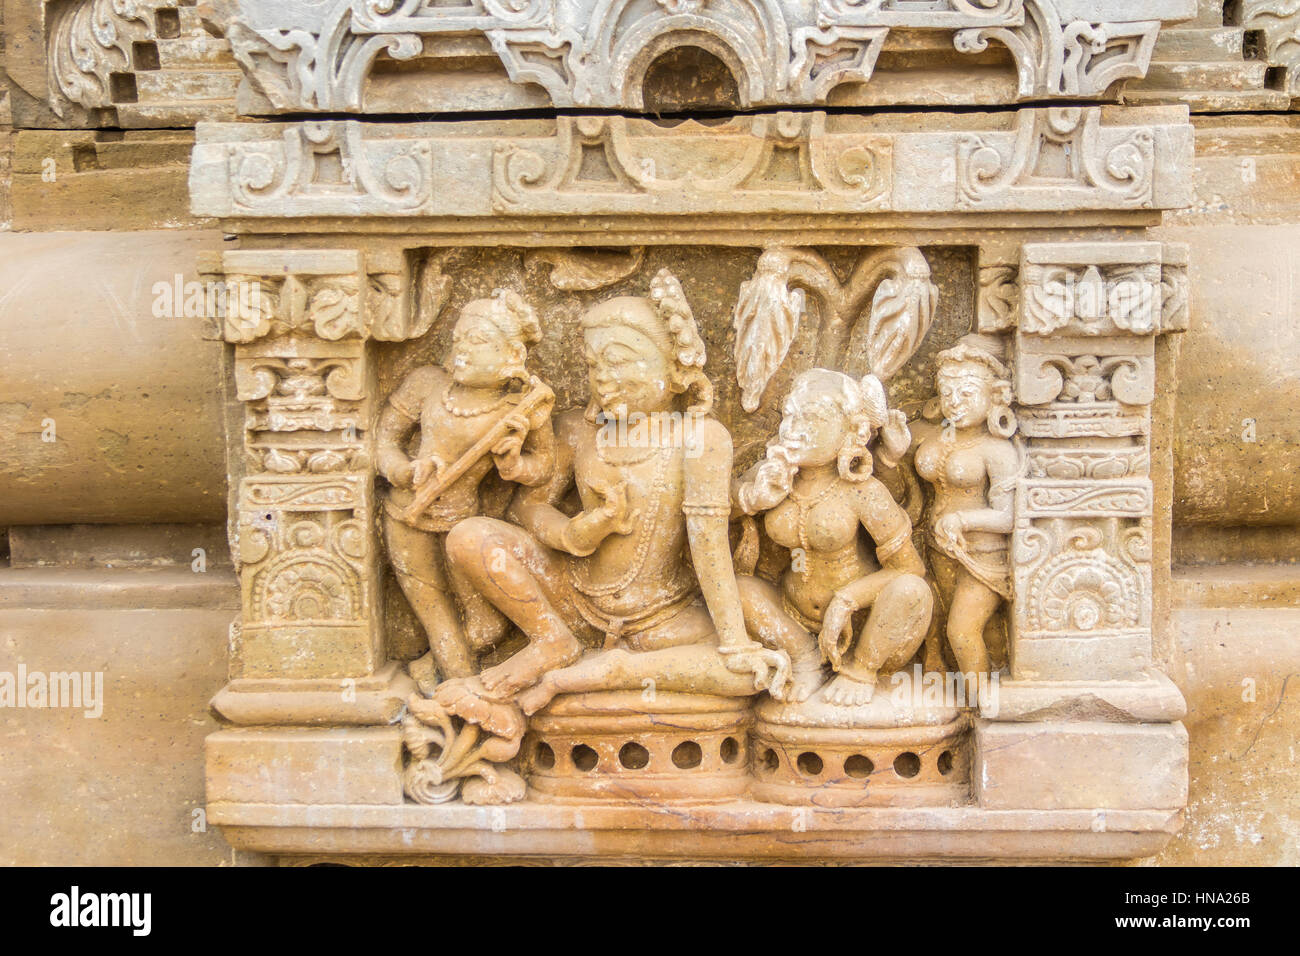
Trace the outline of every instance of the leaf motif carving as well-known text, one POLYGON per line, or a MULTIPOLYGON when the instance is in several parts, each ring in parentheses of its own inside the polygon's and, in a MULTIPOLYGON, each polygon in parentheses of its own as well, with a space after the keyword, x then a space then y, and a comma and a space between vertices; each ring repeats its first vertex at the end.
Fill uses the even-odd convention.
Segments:
POLYGON ((878 286, 873 297, 868 321, 867 348, 868 368, 882 381, 889 381, 915 353, 932 323, 937 302, 937 288, 929 281, 928 268, 924 276, 914 274, 905 268, 896 275, 883 279, 878 286))
POLYGON ((766 250, 760 258, 754 277, 742 284, 733 316, 733 326, 736 332, 735 355, 737 378, 742 390, 741 403, 745 411, 752 412, 759 407, 764 389, 785 358, 806 313, 806 298, 803 290, 789 288, 791 258, 784 249, 766 250))

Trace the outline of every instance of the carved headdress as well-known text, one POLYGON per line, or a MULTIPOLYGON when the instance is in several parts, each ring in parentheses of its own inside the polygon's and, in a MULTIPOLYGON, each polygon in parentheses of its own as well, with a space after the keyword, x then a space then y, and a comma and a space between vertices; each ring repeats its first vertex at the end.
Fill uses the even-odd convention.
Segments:
MULTIPOLYGON (((623 327, 636 332, 654 345, 669 363, 673 371, 669 385, 672 391, 689 395, 688 412, 707 416, 712 411, 713 389, 704 372, 706 350, 691 309, 679 282, 668 269, 663 269, 652 279, 649 298, 626 296, 607 300, 586 311, 581 320, 582 328, 623 327)), ((598 410, 593 403, 587 410, 587 418, 593 421, 598 410)))
MULTIPOLYGON (((1017 430, 1017 424, 1011 405, 1014 395, 1008 369, 1005 363, 1005 345, 999 336, 971 333, 962 337, 956 345, 937 355, 937 375, 943 375, 946 368, 975 365, 988 373, 991 391, 991 406, 988 418, 989 433, 1007 439, 1017 430)), ((933 409, 927 406, 926 417, 937 418, 938 406, 936 398, 933 409)))

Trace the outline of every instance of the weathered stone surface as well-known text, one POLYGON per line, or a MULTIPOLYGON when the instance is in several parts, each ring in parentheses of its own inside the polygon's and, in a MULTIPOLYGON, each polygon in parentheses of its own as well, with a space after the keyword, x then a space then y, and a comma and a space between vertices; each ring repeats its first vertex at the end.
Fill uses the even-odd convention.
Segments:
POLYGON ((65 568, 158 568, 184 566, 197 575, 230 568, 230 558, 224 523, 207 524, 59 525, 12 526, 9 530, 9 564, 14 568, 60 567, 65 568))
MULTIPOLYGON (((1182 724, 1076 723, 1004 723, 980 720, 975 726, 975 752, 972 776, 979 806, 994 809, 1084 809, 1102 812, 1119 809, 1181 808, 1187 801, 1187 733, 1182 724)), ((1106 828, 1105 815, 1098 818, 1098 828, 1106 828)))
POLYGON ((201 750, 204 737, 220 727, 206 709, 206 699, 226 676, 226 638, 236 595, 231 576, 193 574, 186 570, 69 572, 38 568, 30 571, 0 570, 0 670, 14 676, 21 665, 28 674, 89 674, 91 690, 102 686, 101 714, 90 718, 83 707, 0 708, 0 745, 5 753, 0 783, 0 857, 6 865, 187 865, 250 862, 245 852, 232 853, 206 818, 201 750))
MULTIPOLYGON (((1190 766, 1193 826, 1163 859, 1287 860, 1288 701, 1294 576, 1246 561, 1293 562, 1296 521, 1286 383, 1295 358, 1286 299, 1299 139, 1293 117, 1201 117, 1196 155, 1186 109, 1282 109, 1293 80, 1284 14, 1189 0, 953 0, 932 4, 588 4, 485 6, 215 3, 10 2, 15 229, 178 227, 216 216, 230 235, 178 274, 223 294, 173 336, 140 325, 142 269, 96 253, 113 280, 66 297, 16 292, 18 457, 12 522, 0 614, 39 614, 60 634, 69 585, 83 586, 107 629, 138 602, 172 616, 239 613, 227 637, 231 680, 211 702, 230 728, 208 739, 210 810, 233 844, 313 859, 468 854, 864 859, 1114 859, 1156 853, 1179 828, 1190 766), (57 470, 23 439, 47 385, 84 377, 52 424, 71 457, 57 470), (237 597, 186 567, 184 544, 221 552, 221 420, 237 597), (68 313, 92 333, 49 360, 28 316, 68 313), (597 429, 645 410, 682 417, 649 448, 597 429), (1030 109, 821 114, 807 107, 1016 104, 1030 109), (1220 768, 1224 755, 1273 801, 1258 815, 1220 768), (959 672, 973 697, 929 700, 924 679, 959 672), (144 409, 172 427, 178 394, 192 421, 143 445, 144 409), (164 565, 105 585, 94 568, 126 563, 164 565), (664 437, 702 418, 699 455, 664 437), (245 114, 326 114, 321 122, 232 121, 245 114), (466 120, 483 108, 537 110, 532 119, 466 120), (128 404, 99 379, 134 381, 155 376, 128 404), (406 111, 457 113, 457 122, 394 122, 406 111), (126 305, 96 327, 95 297, 126 305), (87 531, 66 521, 147 522, 87 531)), ((18 291, 51 259, 14 267, 18 291)))
POLYGON ((1186 721, 1190 740, 1190 777, 1187 825, 1155 862, 1173 865, 1296 865, 1295 825, 1300 776, 1293 752, 1300 723, 1295 674, 1300 671, 1300 574, 1292 567, 1236 565, 1180 570, 1175 577, 1175 632, 1179 640, 1171 673, 1187 696, 1189 711, 1186 721))
POLYGON ((69 522, 169 522, 220 521, 224 516, 224 474, 219 437, 222 433, 221 346, 202 339, 202 318, 154 312, 160 297, 153 287, 197 282, 196 256, 221 241, 215 233, 134 233, 128 241, 110 233, 57 233, 0 235, 0 284, 10 291, 0 306, 0 358, 7 372, 0 381, 0 418, 11 437, 0 457, 0 525, 69 522))
POLYGON ((209 803, 386 805, 401 804, 401 735, 398 727, 309 730, 305 728, 223 730, 208 736, 205 743, 207 758, 207 790, 209 803))
POLYGON ((196 229, 210 224, 187 214, 186 191, 187 164, 192 142, 191 131, 112 132, 23 130, 15 131, 11 196, 13 230, 140 230, 170 228, 196 229))

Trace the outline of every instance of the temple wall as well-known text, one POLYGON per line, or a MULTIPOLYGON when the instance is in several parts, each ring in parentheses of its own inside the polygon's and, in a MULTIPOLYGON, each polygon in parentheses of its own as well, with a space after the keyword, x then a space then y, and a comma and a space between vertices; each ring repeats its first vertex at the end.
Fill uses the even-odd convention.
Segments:
MULTIPOLYGON (((51 710, 0 709, 0 863, 262 865, 270 858, 231 849, 204 820, 204 739, 220 726, 207 704, 226 682, 229 627, 241 604, 225 543, 227 492, 228 350, 197 317, 158 314, 159 284, 199 280, 199 255, 223 249, 219 225, 192 215, 185 183, 193 134, 188 129, 67 129, 32 96, 41 75, 13 62, 30 27, 23 3, 4 6, 11 86, 0 149, 0 418, 6 437, 0 456, 0 671, 21 660, 29 669, 103 671, 109 706, 99 718, 51 710)), ((1190 796, 1183 829, 1149 865, 1295 865, 1300 862, 1300 766, 1293 755, 1300 721, 1300 580, 1300 123, 1286 65, 1235 46, 1220 3, 1203 1, 1198 18, 1162 35, 1154 72, 1127 87, 1127 103, 1188 103, 1197 135, 1192 206, 1167 213, 1151 237, 1189 245, 1191 319, 1172 351, 1172 578, 1164 663, 1188 704, 1190 796)), ((144 107, 122 121, 148 126, 144 107)), ((225 83, 226 60, 207 81, 225 83)))

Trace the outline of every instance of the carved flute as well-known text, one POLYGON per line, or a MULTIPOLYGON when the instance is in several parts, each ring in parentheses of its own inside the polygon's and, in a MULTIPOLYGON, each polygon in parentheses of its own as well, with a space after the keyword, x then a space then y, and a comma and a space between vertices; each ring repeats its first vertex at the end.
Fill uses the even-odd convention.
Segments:
POLYGON ((553 399, 553 391, 536 376, 532 376, 529 389, 515 406, 499 419, 457 460, 417 489, 411 503, 401 514, 401 519, 409 522, 415 519, 499 441, 511 431, 505 420, 514 415, 527 415, 538 406, 553 399))

